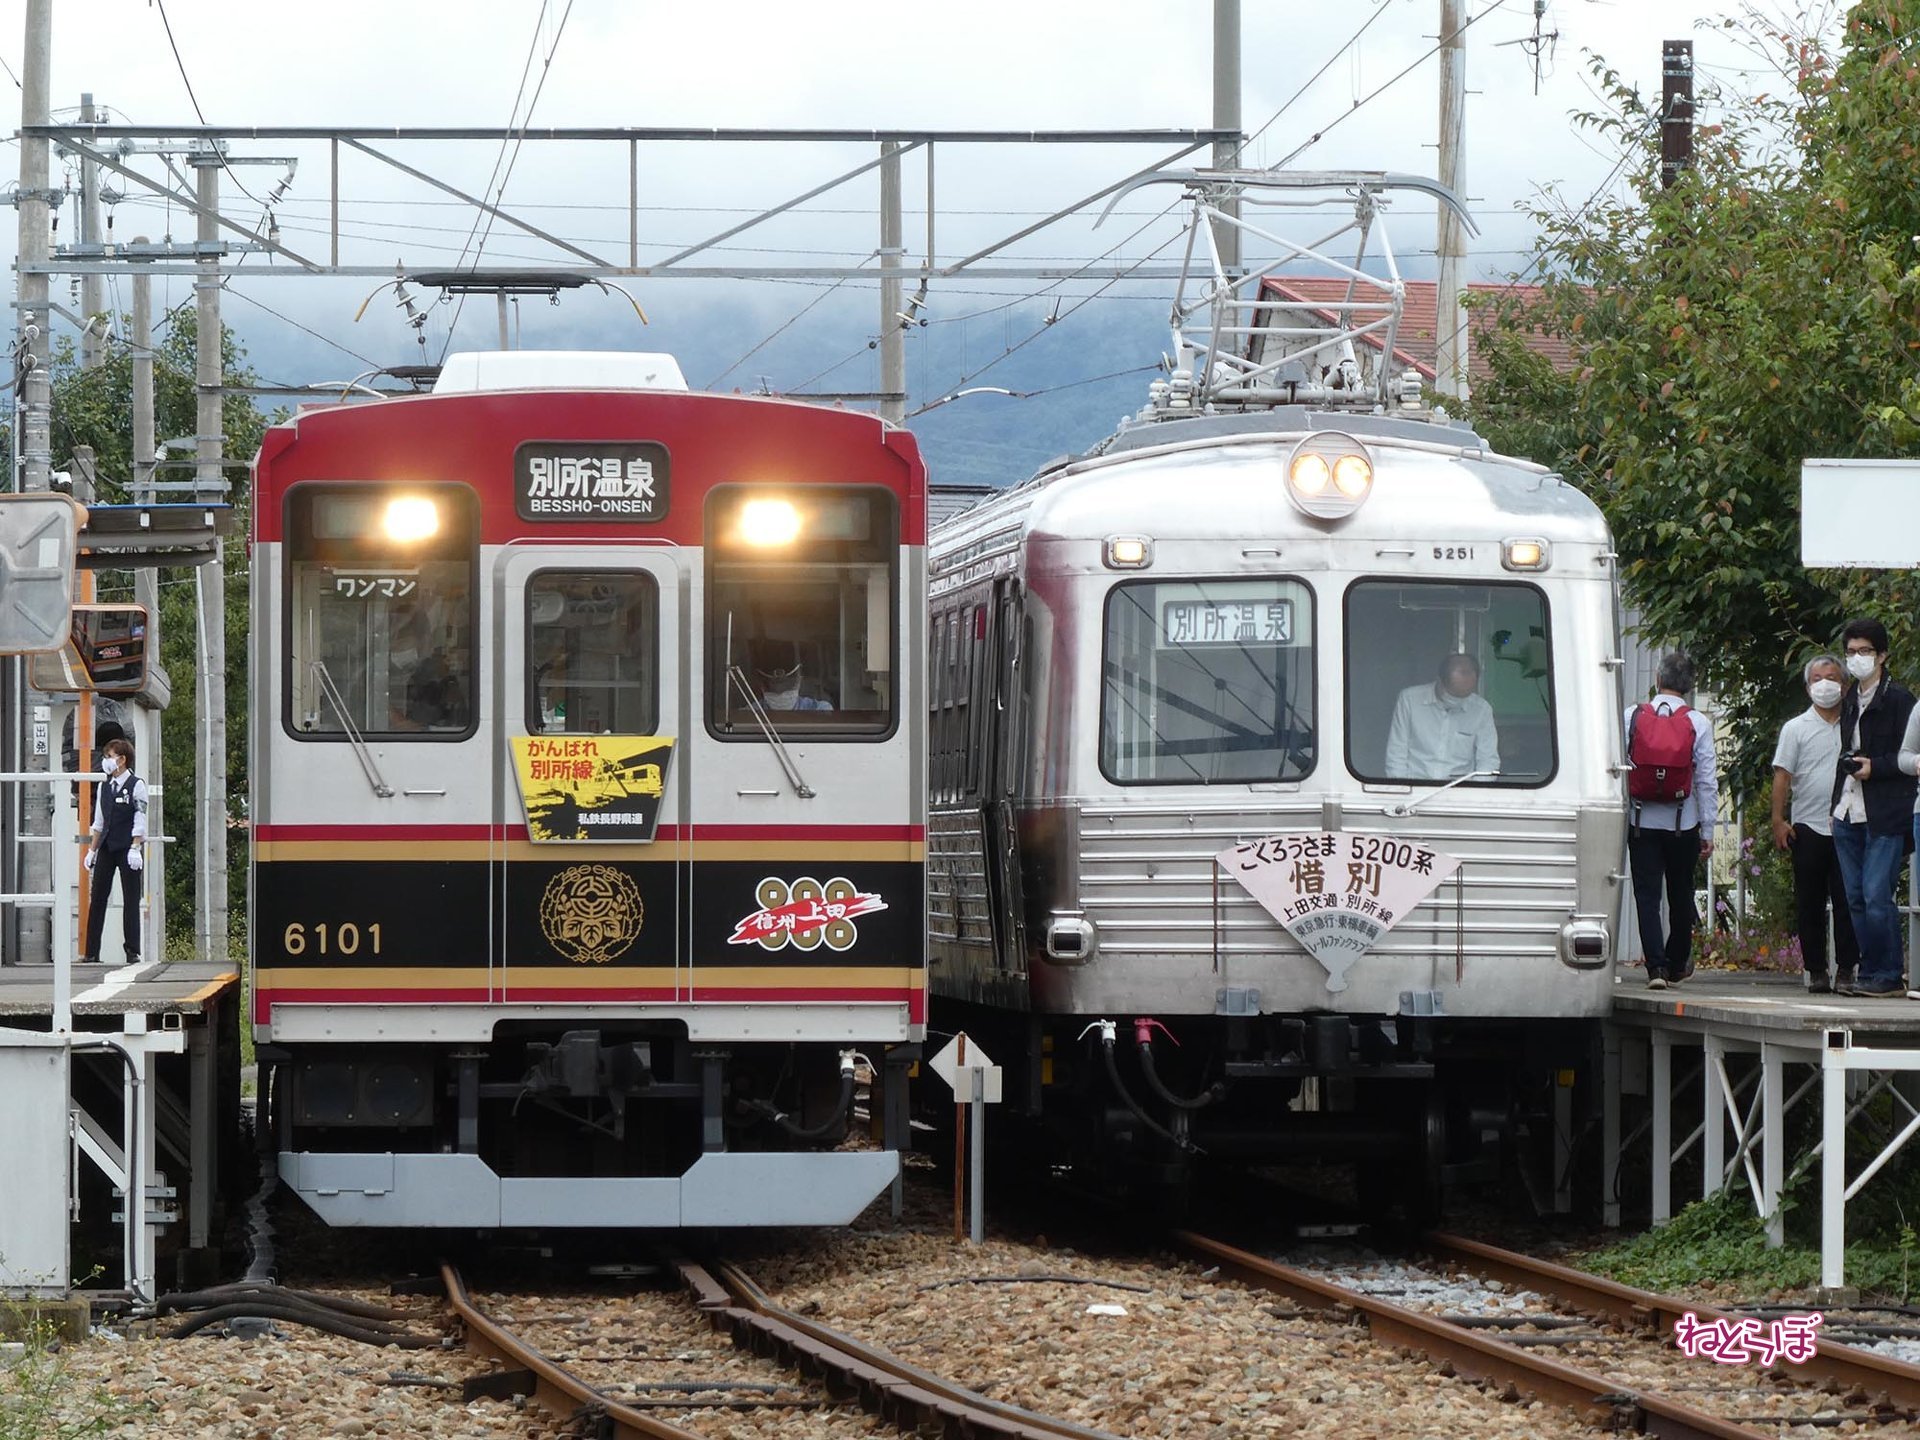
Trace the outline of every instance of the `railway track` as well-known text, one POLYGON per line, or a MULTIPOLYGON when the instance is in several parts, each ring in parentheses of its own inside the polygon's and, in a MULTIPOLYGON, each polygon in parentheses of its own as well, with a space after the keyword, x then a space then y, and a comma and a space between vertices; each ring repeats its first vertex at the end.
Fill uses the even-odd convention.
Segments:
POLYGON ((1677 1349, 1674 1329, 1737 1325, 1743 1317, 1672 1299, 1463 1238, 1431 1234, 1417 1247, 1427 1260, 1412 1273, 1436 1277, 1431 1285, 1406 1279, 1406 1266, 1384 1285, 1335 1264, 1312 1269, 1286 1265, 1208 1237, 1182 1231, 1176 1238, 1182 1252, 1231 1276, 1314 1309, 1341 1309, 1363 1318, 1374 1339, 1428 1356, 1471 1379, 1556 1403, 1607 1427, 1678 1437, 1749 1440, 1795 1426, 1873 1428, 1912 1424, 1920 1412, 1920 1367, 1821 1339, 1800 1364, 1721 1363, 1677 1349), (1459 1303, 1458 1273, 1494 1283, 1503 1304, 1468 1312, 1459 1303))
POLYGON ((675 1270, 697 1312, 741 1349, 798 1373, 798 1381, 631 1380, 632 1358, 600 1350, 566 1365, 510 1325, 480 1310, 454 1267, 442 1265, 441 1281, 470 1349, 498 1362, 504 1369, 465 1386, 462 1400, 524 1395, 565 1421, 591 1421, 593 1433, 607 1440, 686 1440, 704 1433, 669 1421, 660 1412, 668 1409, 794 1411, 859 1407, 907 1434, 1030 1440, 1116 1440, 1106 1433, 983 1397, 944 1378, 775 1305, 749 1278, 732 1266, 680 1261, 675 1270))

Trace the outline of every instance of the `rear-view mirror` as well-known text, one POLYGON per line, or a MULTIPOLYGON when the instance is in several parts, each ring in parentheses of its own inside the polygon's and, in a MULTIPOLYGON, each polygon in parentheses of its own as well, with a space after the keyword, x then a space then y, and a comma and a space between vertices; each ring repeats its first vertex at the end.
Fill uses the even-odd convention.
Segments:
POLYGON ((69 636, 59 650, 30 657, 30 683, 33 688, 50 693, 100 692, 122 694, 140 691, 146 683, 148 614, 144 606, 125 604, 73 606, 69 636))

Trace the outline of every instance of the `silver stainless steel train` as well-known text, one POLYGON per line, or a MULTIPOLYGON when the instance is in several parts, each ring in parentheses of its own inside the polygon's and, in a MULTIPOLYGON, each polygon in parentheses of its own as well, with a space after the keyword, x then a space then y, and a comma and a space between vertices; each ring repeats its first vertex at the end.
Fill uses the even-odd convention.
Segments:
MULTIPOLYGON (((1623 832, 1616 569, 1606 523, 1590 499, 1539 465, 1493 453, 1472 431, 1427 407, 1396 346, 1402 292, 1389 250, 1382 266, 1324 260, 1314 286, 1207 263, 1219 232, 1266 233, 1221 203, 1229 192, 1255 217, 1298 178, 1191 175, 1196 266, 1174 309, 1175 362, 1142 412, 1105 441, 950 519, 930 535, 930 981, 934 1030, 966 1030, 1005 1066, 1008 1108, 1050 1135, 1050 1153, 1119 1177, 1179 1184, 1200 1155, 1271 1162, 1332 1150, 1426 1209, 1443 1183, 1534 1147, 1562 1186, 1574 1084, 1610 1004, 1623 832), (1347 283, 1329 302, 1325 274, 1347 283)), ((1439 189, 1401 176, 1321 176, 1350 196, 1362 255, 1393 188, 1439 189)))

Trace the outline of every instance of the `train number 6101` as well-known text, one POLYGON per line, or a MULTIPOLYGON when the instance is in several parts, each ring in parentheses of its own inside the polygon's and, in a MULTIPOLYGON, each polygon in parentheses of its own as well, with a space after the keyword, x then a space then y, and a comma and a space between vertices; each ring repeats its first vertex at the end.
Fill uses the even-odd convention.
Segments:
POLYGON ((283 933, 283 951, 288 957, 306 954, 310 941, 319 955, 353 956, 361 952, 364 946, 373 956, 381 953, 381 925, 376 922, 363 928, 351 922, 338 924, 293 922, 287 925, 283 933))

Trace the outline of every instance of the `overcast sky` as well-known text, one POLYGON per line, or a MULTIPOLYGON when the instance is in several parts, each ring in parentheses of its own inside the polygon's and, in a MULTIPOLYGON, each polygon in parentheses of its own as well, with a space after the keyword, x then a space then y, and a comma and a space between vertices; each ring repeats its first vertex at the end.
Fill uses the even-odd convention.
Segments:
MULTIPOLYGON (((524 115, 537 85, 533 126, 1093 128, 1203 127, 1211 124, 1211 5, 1202 0, 978 0, 963 6, 863 3, 687 5, 628 0, 341 1, 321 7, 167 0, 164 12, 149 0, 55 0, 52 91, 57 115, 74 114, 82 91, 132 124, 193 124, 196 105, 211 124, 504 125, 524 115)), ((1694 38, 1704 82, 1733 83, 1750 56, 1696 22, 1731 8, 1696 0, 1547 0, 1539 83, 1523 43, 1535 32, 1532 0, 1469 0, 1466 190, 1481 231, 1470 260, 1478 275, 1505 275, 1525 265, 1532 231, 1517 209, 1550 186, 1576 206, 1615 173, 1618 150, 1569 124, 1568 112, 1598 106, 1585 52, 1597 51, 1644 93, 1658 95, 1661 40, 1694 38)), ((1243 118, 1254 163, 1435 172, 1438 0, 1245 1, 1243 118)), ((874 300, 856 285, 824 298, 818 285, 638 281, 632 287, 657 324, 641 333, 620 300, 586 295, 523 307, 523 343, 700 349, 699 383, 783 325, 789 327, 724 381, 794 387, 844 355, 874 300)), ((373 281, 252 279, 260 256, 241 266, 226 313, 263 369, 304 382, 421 357, 389 293, 352 322, 373 281)), ((870 158, 870 147, 681 147, 642 152, 642 257, 658 258, 870 158)), ((937 155, 937 250, 951 259, 1160 156, 1156 149, 948 147, 937 155)), ((473 261, 472 211, 362 159, 345 168, 343 261, 418 268, 473 261)), ((625 258, 626 150, 529 143, 513 159, 504 205, 590 250, 625 258)), ((746 264, 857 263, 874 249, 871 175, 712 254, 746 264)), ((1021 335, 1048 299, 1010 306, 1039 283, 983 280, 934 287, 929 310, 940 324, 971 326, 970 355, 920 364, 913 379, 921 402, 1021 335)), ((1025 241, 1017 255, 1133 263, 1167 243, 1176 226, 1152 218, 1174 192, 1134 197, 1098 232, 1079 222, 1025 241)), ((328 184, 325 151, 309 147, 275 216, 286 245, 324 258, 328 184)), ((503 161, 499 145, 389 147, 393 153, 473 193, 503 161)), ((130 197, 114 213, 114 236, 192 234, 190 215, 130 197)), ((1393 234, 1411 272, 1430 273, 1431 203, 1404 199, 1393 234)), ((486 264, 557 259, 541 242, 496 224, 485 239, 486 264)), ((925 245, 925 169, 910 159, 905 172, 908 247, 925 245)), ((0 0, 0 57, 17 76, 22 50, 23 4, 0 0)), ((453 344, 474 349, 495 343, 491 301, 467 306, 453 344)), ((856 359, 819 384, 858 388, 874 383, 869 361, 856 359)), ((275 166, 240 166, 238 176, 263 199, 282 175, 275 166)), ((426 331, 432 359, 446 346, 453 306, 434 309, 426 331)), ((1101 305, 1165 304, 1134 285, 1103 294, 1101 305)), ((281 141, 238 142, 234 157, 295 154, 281 141)), ((261 210, 243 197, 229 212, 251 222, 261 210)), ((185 280, 161 286, 174 303, 191 294, 185 280)), ((1069 306, 1094 284, 1056 290, 1069 306)), ((1115 368, 1113 356, 1095 356, 1085 373, 1115 368)))

